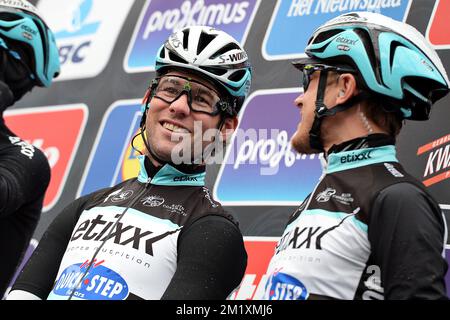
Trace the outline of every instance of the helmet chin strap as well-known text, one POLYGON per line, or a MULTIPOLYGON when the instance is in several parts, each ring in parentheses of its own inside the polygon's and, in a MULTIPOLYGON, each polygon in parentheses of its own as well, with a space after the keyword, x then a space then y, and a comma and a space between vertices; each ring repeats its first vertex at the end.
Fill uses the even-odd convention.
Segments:
POLYGON ((319 151, 324 152, 324 148, 321 136, 321 125, 324 118, 328 116, 332 116, 338 113, 346 110, 354 106, 355 104, 368 97, 363 91, 347 100, 345 103, 339 104, 329 108, 324 104, 325 89, 326 89, 328 73, 329 71, 325 70, 321 70, 318 87, 315 105, 315 114, 313 123, 311 128, 309 134, 310 147, 314 149, 319 151))

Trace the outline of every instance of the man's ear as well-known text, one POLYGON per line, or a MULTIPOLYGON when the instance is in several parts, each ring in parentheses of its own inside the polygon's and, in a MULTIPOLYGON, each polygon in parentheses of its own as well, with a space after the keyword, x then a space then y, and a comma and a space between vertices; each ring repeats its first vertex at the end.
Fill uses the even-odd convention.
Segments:
POLYGON ((231 118, 226 118, 223 123, 221 130, 221 136, 223 141, 227 141, 228 142, 238 125, 238 119, 236 116, 231 118))
POLYGON ((336 99, 336 104, 340 104, 344 103, 350 99, 354 96, 358 94, 358 90, 356 82, 356 80, 353 74, 348 73, 344 73, 339 76, 338 83, 338 91, 336 99))

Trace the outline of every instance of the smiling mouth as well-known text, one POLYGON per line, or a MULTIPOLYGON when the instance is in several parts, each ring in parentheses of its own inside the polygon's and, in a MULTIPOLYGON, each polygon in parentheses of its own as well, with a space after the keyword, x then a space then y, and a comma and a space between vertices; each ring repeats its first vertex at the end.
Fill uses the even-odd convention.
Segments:
POLYGON ((186 129, 178 126, 171 123, 165 122, 163 122, 162 126, 166 129, 172 132, 177 133, 188 133, 190 132, 186 129))

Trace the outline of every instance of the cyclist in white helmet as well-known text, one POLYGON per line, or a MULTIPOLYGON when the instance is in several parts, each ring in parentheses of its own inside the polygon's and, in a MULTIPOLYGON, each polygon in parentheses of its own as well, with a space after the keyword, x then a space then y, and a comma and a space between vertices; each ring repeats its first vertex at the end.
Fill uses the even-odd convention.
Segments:
MULTIPOLYGON (((144 139, 145 150, 139 158, 141 166, 138 177, 127 180, 115 186, 106 188, 80 198, 69 205, 52 223, 13 287, 8 299, 82 299, 86 300, 163 299, 225 299, 240 282, 246 269, 247 255, 237 221, 216 202, 204 185, 206 157, 195 153, 195 127, 198 123, 202 130, 215 129, 223 136, 236 128, 237 114, 248 92, 251 79, 251 70, 246 53, 237 41, 224 32, 209 27, 195 26, 185 28, 171 35, 160 49, 156 58, 156 78, 152 81, 144 99, 140 135, 144 139), (185 147, 181 163, 174 160, 173 152, 179 145, 180 137, 185 147)), ((202 151, 209 144, 202 141, 202 151)))
POLYGON ((27 1, 0 1, 0 255, 1 259, 0 270, 0 297, 2 297, 28 246, 33 233, 39 220, 42 208, 44 195, 50 180, 50 168, 46 157, 41 151, 21 139, 6 126, 3 115, 4 111, 11 106, 35 86, 49 87, 54 77, 58 75, 60 66, 58 52, 52 32, 46 25, 34 6, 27 1))
POLYGON ((405 120, 427 120, 433 104, 449 92, 449 80, 438 56, 417 30, 406 24, 375 13, 356 12, 342 15, 325 23, 314 32, 305 50, 307 57, 294 61, 294 66, 303 72, 303 93, 294 101, 301 110, 301 120, 291 142, 298 152, 310 154, 323 152, 327 162, 322 177, 312 192, 292 215, 278 244, 268 269, 269 278, 262 299, 446 299, 445 275, 448 267, 445 258, 446 226, 440 207, 420 182, 406 172, 396 158, 395 140, 405 120))

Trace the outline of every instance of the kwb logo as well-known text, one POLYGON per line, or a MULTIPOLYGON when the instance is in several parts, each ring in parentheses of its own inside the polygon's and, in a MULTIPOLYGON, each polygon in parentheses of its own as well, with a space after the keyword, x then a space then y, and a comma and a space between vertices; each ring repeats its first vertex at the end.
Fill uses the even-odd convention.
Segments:
POLYGON ((417 156, 428 153, 427 161, 423 175, 423 181, 424 185, 428 187, 432 185, 447 179, 450 178, 450 134, 449 134, 420 147, 417 152, 417 156))
POLYGON ((56 80, 63 80, 93 77, 99 74, 106 65, 112 52, 116 40, 134 0, 123 0, 111 2, 110 0, 40 0, 38 6, 40 11, 53 31, 58 45, 61 65, 61 74, 56 80))
POLYGON ((45 196, 43 212, 50 210, 57 201, 61 193, 73 159, 78 146, 79 140, 82 135, 87 118, 88 111, 86 106, 81 104, 60 107, 46 107, 19 109, 5 112, 5 120, 8 127, 17 135, 29 143, 42 150, 47 156, 51 169, 51 180, 45 196))
POLYGON ((145 5, 135 29, 124 62, 124 67, 127 72, 132 72, 153 71, 155 62, 154 58, 159 48, 170 34, 187 26, 198 25, 206 25, 220 29, 230 34, 238 41, 242 44, 244 44, 251 23, 259 5, 260 0, 249 0, 245 1, 239 0, 232 1, 222 0, 188 0, 182 1, 152 0, 148 0, 145 5))
POLYGON ((450 15, 450 1, 446 0, 436 0, 436 1, 427 30, 426 35, 429 42, 437 48, 442 49, 446 49, 450 48, 450 34, 448 31, 449 24, 448 22, 448 18, 450 15))
POLYGON ((267 278, 266 272, 270 261, 274 253, 278 238, 254 238, 246 237, 245 242, 245 246, 248 256, 248 262, 244 277, 238 289, 230 295, 229 299, 236 300, 250 300, 256 297, 261 297, 265 289, 267 278))

